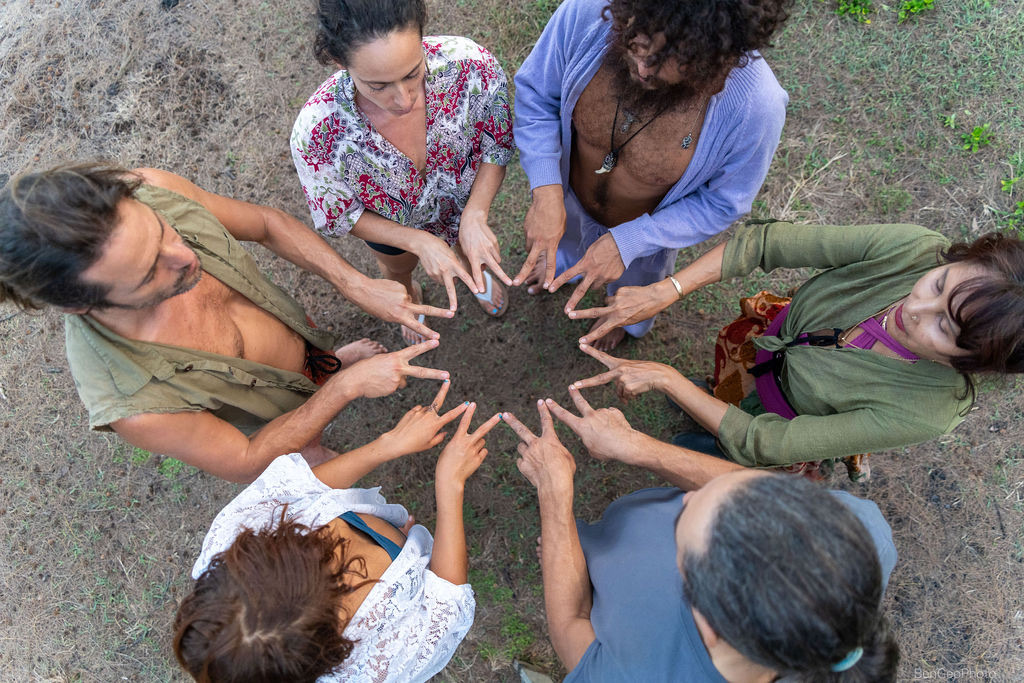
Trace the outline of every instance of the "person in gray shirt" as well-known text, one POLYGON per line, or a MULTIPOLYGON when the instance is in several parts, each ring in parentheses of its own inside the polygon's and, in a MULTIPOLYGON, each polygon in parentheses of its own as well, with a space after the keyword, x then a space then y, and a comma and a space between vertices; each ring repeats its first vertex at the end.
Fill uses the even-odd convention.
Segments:
POLYGON ((680 449, 651 469, 684 488, 645 489, 615 500, 595 524, 574 521, 572 512, 574 460, 555 435, 552 413, 580 434, 592 455, 605 460, 613 450, 626 461, 651 438, 631 429, 616 409, 593 410, 576 390, 571 396, 583 414, 580 418, 549 399, 538 404, 543 433, 538 437, 508 412, 502 416, 520 437, 518 468, 537 488, 541 518, 540 552, 548 626, 553 647, 569 673, 565 682, 686 681, 690 682, 847 681, 895 681, 899 650, 881 609, 882 594, 897 558, 890 529, 875 504, 838 491, 829 491, 806 479, 764 470, 738 468, 709 477, 708 456, 680 449))

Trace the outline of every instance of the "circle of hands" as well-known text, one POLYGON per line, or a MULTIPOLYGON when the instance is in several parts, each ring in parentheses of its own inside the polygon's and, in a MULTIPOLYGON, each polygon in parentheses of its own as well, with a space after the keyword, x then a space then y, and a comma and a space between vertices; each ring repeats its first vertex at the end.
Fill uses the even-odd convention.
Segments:
POLYGON ((487 456, 485 437, 497 423, 504 420, 519 438, 517 466, 523 475, 543 494, 571 497, 575 460, 559 440, 553 423, 557 419, 578 435, 590 455, 599 460, 615 460, 636 465, 643 450, 640 441, 641 433, 632 428, 621 411, 616 408, 594 408, 581 393, 582 389, 614 383, 618 397, 624 402, 651 390, 665 391, 667 386, 683 376, 666 364, 617 358, 581 341, 580 349, 604 365, 607 371, 573 383, 567 390, 579 416, 550 397, 537 402, 541 434, 536 434, 511 412, 495 413, 474 430, 469 431, 478 404, 468 401, 445 411, 444 405, 451 386, 448 372, 410 364, 413 359, 437 347, 440 341, 433 339, 394 352, 378 354, 357 362, 345 369, 346 379, 361 387, 364 397, 381 397, 406 386, 408 377, 442 380, 442 385, 430 405, 417 405, 406 413, 392 429, 380 437, 391 459, 428 450, 442 443, 449 433, 444 428, 459 419, 436 464, 435 480, 438 486, 461 489, 487 456))
POLYGON ((429 277, 444 286, 450 303, 447 309, 414 303, 401 283, 377 279, 352 301, 380 319, 403 324, 427 340, 396 352, 376 355, 349 366, 345 371, 367 397, 385 396, 405 386, 407 377, 444 380, 442 386, 430 406, 416 406, 403 416, 394 428, 382 436, 394 458, 439 446, 447 434, 441 429, 462 416, 437 463, 436 482, 461 487, 479 467, 487 454, 484 437, 500 421, 506 422, 520 438, 518 468, 538 490, 571 494, 575 460, 559 441, 554 429, 554 419, 563 423, 578 435, 593 458, 636 463, 638 434, 617 408, 593 409, 580 390, 614 382, 619 399, 625 402, 649 390, 664 390, 679 373, 665 364, 616 358, 595 348, 590 344, 616 328, 650 318, 671 303, 658 296, 653 287, 622 287, 601 306, 585 309, 575 308, 588 291, 618 279, 625 269, 612 235, 602 235, 575 265, 556 277, 556 249, 564 231, 565 211, 561 197, 549 198, 537 192, 525 219, 528 255, 519 273, 512 279, 502 269, 498 242, 485 217, 466 216, 460 229, 460 248, 464 260, 441 240, 418 255, 429 277), (485 292, 484 269, 489 269, 508 286, 526 285, 532 295, 542 289, 552 293, 574 278, 580 278, 563 311, 572 319, 595 319, 592 329, 580 339, 580 349, 606 366, 607 371, 574 383, 568 389, 579 416, 549 398, 538 402, 541 433, 537 436, 512 413, 496 413, 471 433, 470 424, 477 406, 472 402, 441 412, 451 384, 446 371, 409 364, 413 359, 438 346, 439 335, 420 321, 419 316, 452 317, 457 309, 455 279, 461 280, 475 293, 485 292))

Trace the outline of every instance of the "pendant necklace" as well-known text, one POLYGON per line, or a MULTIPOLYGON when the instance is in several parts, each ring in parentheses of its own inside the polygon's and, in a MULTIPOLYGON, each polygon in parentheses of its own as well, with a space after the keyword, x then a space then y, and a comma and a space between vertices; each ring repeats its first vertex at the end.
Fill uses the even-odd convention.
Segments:
MULTIPOLYGON (((595 170, 595 174, 605 174, 611 172, 617 164, 619 154, 626 145, 664 112, 668 109, 668 105, 660 110, 622 143, 618 147, 614 147, 614 141, 621 103, 621 97, 616 98, 616 108, 610 137, 609 152, 604 158, 600 168, 595 170)), ((689 149, 693 140, 692 136, 693 126, 702 112, 707 100, 706 96, 702 101, 697 115, 691 125, 691 129, 683 139, 680 146, 684 150, 689 149)), ((633 114, 626 112, 621 130, 625 132, 632 124, 636 120, 633 114)))

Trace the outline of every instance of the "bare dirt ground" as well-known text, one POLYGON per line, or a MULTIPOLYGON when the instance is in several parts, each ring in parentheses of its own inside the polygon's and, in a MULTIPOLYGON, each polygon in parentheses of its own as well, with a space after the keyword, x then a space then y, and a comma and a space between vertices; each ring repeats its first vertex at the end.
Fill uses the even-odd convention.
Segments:
MULTIPOLYGON (((211 518, 239 489, 162 457, 135 450, 110 435, 90 433, 64 359, 61 318, 57 313, 29 314, 0 306, 0 679, 15 681, 181 681, 169 650, 169 627, 177 601, 189 588, 188 572, 211 518)), ((0 0, 0 181, 23 168, 96 158, 171 169, 216 192, 306 215, 286 139, 297 109, 329 72, 312 60, 310 8, 306 0, 208 2, 201 0, 0 0)), ((1000 180, 1023 175, 1020 57, 1024 52, 1024 4, 992 0, 938 1, 935 8, 898 24, 895 11, 880 5, 870 25, 835 14, 835 3, 803 0, 767 57, 792 99, 784 137, 754 214, 819 222, 917 222, 957 237, 1008 226, 1021 188, 1002 191, 1000 180), (987 123, 989 140, 973 153, 962 149, 962 136, 987 123)), ((863 485, 833 482, 877 502, 893 526, 900 557, 886 601, 903 650, 903 679, 1017 681, 1024 670, 1024 384, 985 382, 976 408, 953 434, 927 444, 873 456, 874 479, 863 485)), ((513 657, 560 675, 546 635, 533 542, 539 529, 533 490, 515 469, 512 433, 498 429, 490 440, 491 456, 468 486, 467 509, 473 583, 479 599, 478 620, 441 680, 511 681, 513 657)), ((542 396, 566 399, 564 386, 599 369, 574 347, 583 327, 559 314, 565 294, 538 301, 514 291, 510 314, 501 321, 486 320, 464 290, 457 318, 437 325, 444 343, 424 361, 453 372, 453 399, 480 401, 482 414, 507 409, 534 423, 533 401, 542 396)), ((733 315, 738 295, 795 282, 793 273, 724 283, 693 295, 662 317, 652 334, 621 353, 672 363, 688 374, 708 372, 713 333, 733 315)), ((431 32, 466 34, 493 49, 510 73, 520 64, 556 3, 552 0, 432 1, 431 32)), ((397 347, 397 332, 355 310, 317 279, 260 253, 266 271, 344 338, 371 336, 397 347)), ((360 402, 334 422, 327 442, 340 450, 367 441, 394 423, 404 410, 431 397, 434 387, 421 381, 387 399, 360 402)), ((592 519, 615 497, 658 481, 648 474, 592 461, 569 439, 579 459, 577 514, 592 519)), ((432 453, 395 462, 367 479, 432 526, 432 453)), ((524 256, 520 227, 528 196, 521 172, 513 168, 492 215, 508 263, 519 264, 524 256)), ((633 425, 666 438, 680 425, 657 396, 627 407, 633 425)), ((369 272, 369 255, 354 239, 334 243, 354 263, 369 272)), ((611 391, 593 391, 595 405, 615 403, 611 391)))

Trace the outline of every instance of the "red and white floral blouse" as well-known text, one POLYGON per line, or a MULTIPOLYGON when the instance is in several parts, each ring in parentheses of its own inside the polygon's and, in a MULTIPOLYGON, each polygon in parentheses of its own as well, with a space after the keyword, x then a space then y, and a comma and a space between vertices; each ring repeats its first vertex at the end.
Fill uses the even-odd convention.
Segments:
POLYGON ((427 150, 425 173, 420 174, 410 160, 378 132, 356 105, 353 81, 345 69, 335 73, 311 96, 298 115, 291 136, 291 153, 317 230, 330 236, 349 232, 365 209, 406 226, 422 229, 445 240, 451 246, 457 242, 460 218, 481 162, 505 166, 515 152, 507 78, 493 54, 465 37, 427 36, 423 41, 426 63, 426 100, 427 150))

